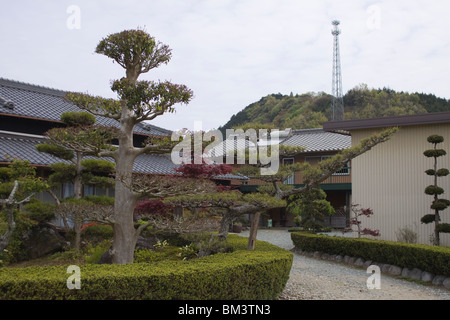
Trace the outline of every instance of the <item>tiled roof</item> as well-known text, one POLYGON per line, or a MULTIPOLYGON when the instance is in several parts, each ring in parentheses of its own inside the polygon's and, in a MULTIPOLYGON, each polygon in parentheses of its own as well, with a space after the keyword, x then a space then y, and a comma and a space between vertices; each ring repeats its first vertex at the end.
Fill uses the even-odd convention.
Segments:
MULTIPOLYGON (((16 158, 20 160, 28 160, 32 165, 47 166, 59 162, 69 163, 69 161, 62 160, 45 153, 40 152, 36 150, 36 145, 45 142, 44 138, 39 136, 0 132, 0 162, 6 162, 5 156, 11 159, 16 158)), ((174 164, 169 155, 156 155, 142 154, 136 158, 133 169, 134 172, 152 174, 176 174, 176 169, 178 165, 174 164)), ((248 178, 242 175, 230 174, 217 176, 214 179, 226 179, 247 180, 248 178)), ((103 158, 106 160, 113 162, 114 160, 110 158, 103 158)))
MULTIPOLYGON (((83 111, 71 103, 65 101, 63 98, 67 92, 60 90, 34 85, 16 81, 0 78, 0 99, 3 103, 0 104, 0 114, 8 114, 34 118, 50 121, 60 121, 60 117, 63 112, 72 111, 83 111), (11 101, 13 104, 13 108, 11 108, 11 101)), ((146 123, 142 123, 135 126, 134 133, 148 135, 164 135, 171 134, 171 131, 146 123)), ((111 126, 118 126, 116 121, 109 118, 97 116, 97 124, 111 126)))
POLYGON ((346 135, 338 134, 336 133, 326 132, 321 129, 308 129, 304 130, 293 130, 292 135, 282 142, 283 145, 289 146, 300 147, 304 147, 306 152, 334 151, 342 150, 351 147, 351 137, 346 135))
MULTIPOLYGON (((37 137, 0 133, 0 162, 5 162, 5 156, 12 158, 16 158, 20 160, 28 160, 33 165, 42 165, 44 166, 59 162, 68 162, 52 156, 48 154, 40 152, 36 150, 36 145, 45 142, 45 139, 37 137)), ((145 154, 138 156, 134 164, 134 172, 157 174, 175 174, 175 169, 177 166, 171 161, 170 157, 163 155, 152 155, 145 154)), ((105 158, 107 160, 113 161, 114 160, 105 158)))

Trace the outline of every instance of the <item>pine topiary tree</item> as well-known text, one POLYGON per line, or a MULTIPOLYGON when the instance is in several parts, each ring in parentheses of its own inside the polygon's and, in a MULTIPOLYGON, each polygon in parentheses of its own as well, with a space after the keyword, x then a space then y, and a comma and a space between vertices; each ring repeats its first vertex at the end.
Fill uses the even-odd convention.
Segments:
POLYGON ((434 197, 431 207, 432 210, 434 210, 434 214, 426 214, 421 218, 421 222, 427 224, 435 222, 434 238, 434 244, 438 246, 440 245, 440 233, 450 233, 450 224, 446 223, 441 223, 440 212, 446 209, 450 206, 450 201, 439 197, 440 195, 444 193, 444 189, 438 186, 438 178, 449 175, 449 170, 445 168, 437 169, 437 159, 446 155, 447 154, 445 150, 436 148, 438 144, 444 142, 444 137, 437 135, 432 135, 427 138, 428 142, 434 145, 433 149, 427 150, 423 153, 428 158, 434 158, 434 165, 433 169, 426 170, 425 173, 434 178, 434 184, 427 187, 426 186, 425 193, 434 197))

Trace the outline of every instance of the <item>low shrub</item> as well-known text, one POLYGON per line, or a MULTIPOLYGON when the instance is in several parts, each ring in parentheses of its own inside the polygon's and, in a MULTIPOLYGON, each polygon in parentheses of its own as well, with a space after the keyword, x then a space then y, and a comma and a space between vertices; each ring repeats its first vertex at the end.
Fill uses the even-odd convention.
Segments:
POLYGON ((83 240, 88 242, 94 244, 94 245, 99 243, 106 239, 110 241, 113 237, 113 230, 112 226, 108 225, 96 224, 85 224, 87 225, 83 225, 82 230, 81 236, 83 240))
POLYGON ((88 246, 90 247, 86 248, 85 261, 88 264, 97 264, 100 260, 102 256, 111 246, 111 241, 107 240, 103 240, 103 241, 94 246, 90 245, 88 246))
POLYGON ((257 241, 255 251, 246 251, 247 239, 236 235, 229 235, 228 243, 235 250, 230 253, 219 253, 201 258, 189 260, 169 261, 165 260, 151 263, 136 263, 124 265, 86 265, 80 266, 81 289, 68 289, 67 282, 69 275, 65 266, 15 268, 0 268, 0 299, 70 299, 83 300, 130 299, 196 300, 236 300, 274 299, 282 292, 289 277, 293 256, 291 252, 262 241, 257 241))
POLYGON ((143 263, 141 262, 149 263, 161 261, 166 260, 172 260, 174 261, 183 259, 180 254, 181 249, 178 247, 168 245, 164 246, 157 247, 153 250, 145 249, 135 250, 135 258, 134 262, 137 263, 143 263))
POLYGON ((450 276, 450 247, 439 247, 427 245, 405 243, 357 238, 334 237, 323 235, 318 235, 296 232, 292 232, 291 237, 296 248, 306 251, 313 252, 317 251, 330 254, 345 255, 361 258, 365 260, 370 260, 388 264, 396 265, 400 267, 417 268, 440 275, 450 276))

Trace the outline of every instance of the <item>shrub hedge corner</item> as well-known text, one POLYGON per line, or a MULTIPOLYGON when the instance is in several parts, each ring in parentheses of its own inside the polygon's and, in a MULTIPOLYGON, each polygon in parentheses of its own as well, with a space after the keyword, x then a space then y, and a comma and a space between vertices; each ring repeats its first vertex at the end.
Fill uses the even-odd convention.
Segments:
POLYGON ((68 289, 67 282, 71 274, 67 272, 67 266, 12 268, 0 268, 0 299, 9 300, 18 299, 53 300, 110 300, 114 299, 133 300, 151 299, 156 300, 242 300, 275 299, 283 290, 288 280, 294 254, 288 251, 259 240, 254 251, 246 251, 247 239, 236 235, 229 235, 228 243, 235 249, 230 253, 220 253, 201 258, 183 261, 163 261, 151 263, 136 263, 125 265, 80 265, 80 289, 68 289))
POLYGON ((375 240, 360 238, 351 238, 332 236, 311 234, 298 232, 292 232, 291 237, 296 248, 306 251, 311 252, 319 251, 320 252, 345 256, 346 255, 393 265, 409 268, 417 268, 440 275, 450 277, 450 247, 439 247, 428 245, 403 243, 391 241, 375 240))

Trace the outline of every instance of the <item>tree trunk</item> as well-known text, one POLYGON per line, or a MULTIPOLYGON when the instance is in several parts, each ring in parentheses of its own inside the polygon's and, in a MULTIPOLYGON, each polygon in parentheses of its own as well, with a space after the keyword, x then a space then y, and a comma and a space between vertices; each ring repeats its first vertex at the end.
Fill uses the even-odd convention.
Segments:
POLYGON ((6 205, 7 217, 8 227, 6 231, 0 238, 0 252, 4 252, 2 251, 8 246, 9 242, 10 239, 16 227, 16 224, 14 218, 14 210, 12 206, 10 206, 6 205))
POLYGON ((134 227, 133 214, 136 203, 134 196, 131 192, 122 182, 116 183, 114 213, 114 223, 113 227, 114 231, 112 262, 116 264, 123 264, 132 263, 134 259, 134 251, 137 240, 137 232, 134 227))
POLYGON ((81 166, 82 157, 81 152, 77 152, 76 155, 76 172, 74 180, 74 198, 77 199, 81 199, 82 197, 83 186, 82 181, 82 164, 81 166))
POLYGON ((75 240, 74 246, 75 250, 79 251, 80 250, 81 242, 81 234, 82 222, 80 219, 80 217, 76 217, 74 222, 75 240))
POLYGON ((219 232, 219 236, 222 240, 226 240, 231 222, 232 222, 232 215, 230 211, 227 211, 227 212, 223 214, 220 226, 219 232))
MULTIPOLYGON (((138 199, 130 189, 132 181, 133 165, 136 157, 133 151, 133 125, 131 117, 124 115, 121 119, 129 119, 121 121, 121 134, 119 138, 119 143, 118 154, 116 158, 115 198, 114 207, 114 234, 113 239, 112 262, 115 264, 123 264, 132 263, 134 259, 134 251, 137 240, 137 231, 134 227, 133 214, 138 199)), ((130 111, 124 106, 123 114, 130 111)))
MULTIPOLYGON (((439 210, 435 210, 435 226, 434 230, 435 236, 434 243, 436 246, 440 246, 440 236, 438 228, 439 222, 440 224, 440 219, 439 210)), ((437 187, 438 185, 437 167, 437 157, 434 157, 434 173, 435 171, 434 178, 434 186, 437 187)), ((434 201, 435 203, 438 199, 438 195, 434 195, 434 201)), ((434 144, 434 150, 436 151, 437 148, 437 144, 434 144)))
POLYGON ((247 249, 250 250, 254 250, 255 248, 257 233, 257 231, 259 223, 261 213, 260 212, 256 212, 253 216, 248 240, 248 244, 247 249))

